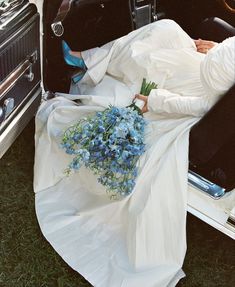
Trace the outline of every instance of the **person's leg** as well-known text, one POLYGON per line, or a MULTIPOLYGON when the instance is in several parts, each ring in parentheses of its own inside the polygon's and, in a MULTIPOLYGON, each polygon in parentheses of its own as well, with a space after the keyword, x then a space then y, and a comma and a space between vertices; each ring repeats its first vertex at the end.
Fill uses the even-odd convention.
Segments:
POLYGON ((217 42, 221 42, 225 39, 229 37, 235 36, 235 29, 233 26, 221 19, 216 17, 211 17, 213 18, 208 18, 206 19, 199 25, 198 30, 198 35, 200 38, 209 40, 217 42))

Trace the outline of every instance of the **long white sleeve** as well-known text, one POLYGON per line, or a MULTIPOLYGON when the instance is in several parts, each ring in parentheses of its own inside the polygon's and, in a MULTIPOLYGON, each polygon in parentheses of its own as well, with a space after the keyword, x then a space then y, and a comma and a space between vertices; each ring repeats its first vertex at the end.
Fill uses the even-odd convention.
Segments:
POLYGON ((218 97, 214 97, 204 96, 200 97, 184 96, 180 96, 179 94, 173 93, 167 90, 163 89, 156 89, 151 91, 148 100, 148 107, 149 111, 156 113, 163 114, 163 113, 172 114, 190 115, 197 116, 201 116, 205 114, 215 103, 218 99, 218 97))

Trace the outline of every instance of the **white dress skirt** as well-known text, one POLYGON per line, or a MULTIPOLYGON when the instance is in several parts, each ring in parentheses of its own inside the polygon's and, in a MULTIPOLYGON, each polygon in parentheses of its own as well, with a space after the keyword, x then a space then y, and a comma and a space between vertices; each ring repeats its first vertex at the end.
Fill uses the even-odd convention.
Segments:
POLYGON ((59 94, 56 98, 42 103, 36 117, 34 189, 36 194, 36 213, 43 234, 60 256, 75 270, 85 277, 93 286, 104 287, 154 287, 175 286, 184 273, 181 269, 184 260, 186 249, 187 174, 188 168, 188 141, 190 128, 218 99, 218 95, 210 94, 205 91, 204 84, 200 77, 200 64, 206 56, 197 52, 193 41, 174 21, 162 20, 144 27, 100 48, 89 50, 81 53, 89 70, 76 87, 72 87, 73 94, 78 90, 80 95, 71 95, 59 94), (149 112, 144 115, 148 123, 145 134, 146 151, 141 157, 138 163, 138 175, 135 187, 131 195, 119 201, 110 200, 103 186, 97 182, 96 178, 89 170, 82 168, 67 178, 64 171, 72 159, 60 147, 62 133, 69 126, 83 117, 101 110, 111 104, 118 106, 127 106, 139 91, 143 77, 158 83, 158 89, 152 91, 149 97, 149 112), (80 99, 82 103, 78 103, 75 99, 80 99))

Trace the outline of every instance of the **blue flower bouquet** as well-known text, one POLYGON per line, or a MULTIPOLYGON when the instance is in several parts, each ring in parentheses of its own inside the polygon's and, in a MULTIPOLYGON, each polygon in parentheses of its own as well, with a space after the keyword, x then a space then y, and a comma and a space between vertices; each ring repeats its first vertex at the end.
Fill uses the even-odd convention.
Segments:
MULTIPOLYGON (((83 165, 88 168, 96 175, 98 175, 98 181, 105 186, 107 191, 111 197, 122 197, 130 194, 135 186, 135 181, 137 174, 137 162, 139 158, 144 152, 145 148, 144 139, 144 130, 147 123, 134 103, 130 106, 125 108, 119 108, 112 106, 101 112, 97 112, 94 116, 84 118, 74 125, 68 128, 64 133, 62 140, 62 146, 65 150, 67 154, 73 155, 73 158, 66 171, 68 175, 73 170, 78 170, 83 165)), ((149 85, 144 78, 141 90, 143 94, 143 87, 149 85)), ((152 87, 156 88, 156 85, 152 83, 152 87)))

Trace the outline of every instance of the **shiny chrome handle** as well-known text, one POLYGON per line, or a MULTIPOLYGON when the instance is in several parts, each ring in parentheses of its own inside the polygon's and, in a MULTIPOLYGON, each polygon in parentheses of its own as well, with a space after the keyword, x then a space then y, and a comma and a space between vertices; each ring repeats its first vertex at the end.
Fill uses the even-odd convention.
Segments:
POLYGON ((0 84, 0 93, 1 97, 9 91, 16 83, 20 78, 24 76, 24 77, 28 79, 29 82, 32 82, 34 78, 33 68, 33 64, 37 61, 38 57, 37 56, 37 51, 36 51, 26 60, 13 72, 11 74, 7 79, 0 84))
POLYGON ((31 65, 29 67, 28 71, 25 75, 25 78, 30 82, 32 82, 34 80, 34 76, 32 62, 31 65))
POLYGON ((29 60, 27 60, 24 62, 0 85, 0 95, 2 96, 8 92, 16 83, 19 79, 20 78, 27 72, 32 64, 29 60))

